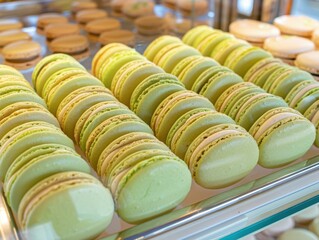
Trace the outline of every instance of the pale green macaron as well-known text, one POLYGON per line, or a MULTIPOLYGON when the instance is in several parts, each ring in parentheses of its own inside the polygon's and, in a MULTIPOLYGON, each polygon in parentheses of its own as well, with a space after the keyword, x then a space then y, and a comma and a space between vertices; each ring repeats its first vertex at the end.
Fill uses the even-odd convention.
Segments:
POLYGON ((228 186, 237 182, 249 174, 255 167, 258 161, 259 152, 257 144, 255 141, 244 129, 237 125, 228 123, 229 124, 219 124, 206 129, 194 139, 188 148, 184 158, 186 163, 187 163, 195 181, 204 188, 220 188, 228 186))
POLYGON ((0 88, 2 88, 8 86, 22 86, 27 87, 31 89, 33 89, 32 88, 28 81, 23 78, 24 77, 13 75, 0 75, 0 88))
POLYGON ((56 174, 42 180, 35 185, 26 193, 21 202, 18 212, 18 219, 25 236, 29 239, 86 239, 90 239, 95 238, 104 231, 111 222, 114 212, 114 205, 112 197, 109 190, 102 185, 96 178, 86 173, 70 171, 56 174))
POLYGON ((280 167, 300 158, 302 156, 309 150, 316 138, 316 130, 312 123, 300 114, 299 112, 286 107, 272 109, 263 114, 252 126, 249 131, 251 135, 255 138, 258 144, 260 152, 258 163, 262 166, 268 168, 273 168, 280 167))
POLYGON ((4 180, 8 169, 14 160, 21 154, 28 149, 34 146, 39 144, 52 143, 59 143, 74 149, 73 141, 67 137, 61 130, 52 124, 40 121, 35 121, 22 124, 14 128, 10 131, 1 139, 0 144, 0 150, 2 153, 0 157, 0 176, 1 180, 4 180))
POLYGON ((22 153, 19 157, 15 159, 8 170, 4 183, 4 188, 6 197, 9 204, 15 213, 17 213, 20 203, 23 197, 27 192, 30 189, 38 182, 45 178, 60 172, 71 171, 76 171, 90 173, 90 168, 86 161, 76 154, 73 149, 62 145, 54 144, 44 144, 40 145, 37 145, 22 153))

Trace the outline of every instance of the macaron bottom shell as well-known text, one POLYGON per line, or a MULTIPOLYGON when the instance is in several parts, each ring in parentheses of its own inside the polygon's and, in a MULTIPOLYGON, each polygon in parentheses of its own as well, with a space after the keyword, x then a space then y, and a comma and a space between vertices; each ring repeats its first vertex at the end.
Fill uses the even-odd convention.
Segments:
POLYGON ((134 174, 129 177, 125 176, 127 182, 119 192, 116 202, 117 202, 117 212, 122 219, 130 223, 138 223, 162 214, 176 207, 180 203, 181 203, 190 190, 191 184, 191 176, 187 167, 183 162, 167 157, 167 158, 159 160, 152 159, 141 162, 135 167, 136 171, 134 174))

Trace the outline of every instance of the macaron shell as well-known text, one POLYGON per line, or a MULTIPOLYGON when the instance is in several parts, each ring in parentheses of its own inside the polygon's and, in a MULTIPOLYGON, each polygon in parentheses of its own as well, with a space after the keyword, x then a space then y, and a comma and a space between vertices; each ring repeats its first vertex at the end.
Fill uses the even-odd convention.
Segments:
POLYGON ((115 53, 117 52, 124 51, 130 49, 130 48, 123 44, 119 43, 113 43, 106 45, 99 50, 94 56, 93 60, 92 61, 92 74, 96 77, 98 77, 99 71, 103 63, 115 53))
POLYGON ((192 45, 198 35, 203 32, 212 30, 213 29, 208 26, 203 25, 199 26, 198 26, 194 28, 193 28, 186 33, 183 37, 182 40, 185 44, 192 45))
POLYGON ((54 175, 40 182, 31 189, 23 199, 21 204, 22 206, 19 210, 19 219, 23 224, 22 226, 25 231, 28 238, 33 239, 43 239, 65 238, 70 239, 93 238, 100 234, 110 224, 114 210, 114 206, 110 191, 95 179, 87 174, 75 172, 68 172, 54 175), (43 228, 36 228, 44 222, 50 222, 43 228), (64 180, 63 175, 71 175, 69 180, 64 180), (47 211, 49 205, 52 211, 47 211), (48 190, 43 188, 49 186, 48 190), (55 182, 51 178, 56 178, 55 182))
POLYGON ((29 82, 24 79, 23 77, 12 75, 0 75, 0 88, 2 88, 8 86, 20 86, 27 87, 31 89, 33 89, 29 83, 29 82))
POLYGON ((85 125, 93 115, 97 115, 98 114, 104 110, 109 109, 119 108, 123 107, 125 110, 125 106, 120 103, 117 101, 105 101, 96 104, 86 110, 79 118, 76 122, 75 128, 74 131, 74 137, 76 144, 78 144, 79 146, 80 136, 81 132, 85 125))
POLYGON ((121 187, 116 195, 117 211, 120 217, 124 220, 130 223, 138 223, 162 214, 165 212, 174 208, 184 199, 190 190, 191 184, 191 177, 186 165, 170 157, 153 157, 148 160, 144 160, 133 167, 121 180, 126 182, 121 187))
POLYGON ((210 56, 222 65, 224 65, 227 58, 230 54, 232 52, 236 49, 244 46, 248 46, 250 45, 246 42, 241 40, 235 39, 227 39, 223 41, 222 41, 215 47, 210 56))
POLYGON ((258 163, 262 166, 266 168, 274 168, 282 166, 287 164, 297 159, 305 154, 310 148, 314 141, 316 136, 314 126, 309 122, 305 119, 296 119, 292 122, 289 118, 288 120, 280 122, 273 126, 269 129, 258 139, 256 139, 259 146, 260 151, 260 155, 258 163))
POLYGON ((29 90, 30 91, 24 91, 24 90, 20 88, 9 92, 4 94, 1 96, 0 97, 0 110, 12 104, 20 102, 32 102, 37 103, 45 107, 46 107, 46 105, 44 101, 35 93, 29 90))
POLYGON ((222 32, 216 32, 214 35, 214 33, 209 36, 200 43, 197 48, 201 53, 204 56, 211 56, 211 54, 216 46, 221 42, 224 40, 228 39, 232 39, 234 38, 233 35, 224 33, 222 32))
POLYGON ((297 104, 295 108, 297 110, 303 114, 305 113, 305 112, 312 104, 318 100, 319 100, 319 89, 316 89, 303 96, 297 104))
POLYGON ((27 164, 21 168, 13 175, 9 179, 6 186, 6 196, 8 200, 9 204, 13 210, 17 213, 19 205, 25 193, 33 186, 38 182, 52 175, 60 172, 69 171, 77 171, 81 172, 90 173, 90 168, 88 164, 80 157, 73 154, 61 153, 60 154, 56 153, 57 154, 50 154, 51 156, 35 158, 27 164))
POLYGON ((202 56, 196 55, 195 56, 191 56, 187 57, 180 61, 178 63, 174 68, 171 73, 173 75, 179 77, 179 75, 180 75, 182 71, 184 71, 187 66, 197 60, 202 58, 202 56))

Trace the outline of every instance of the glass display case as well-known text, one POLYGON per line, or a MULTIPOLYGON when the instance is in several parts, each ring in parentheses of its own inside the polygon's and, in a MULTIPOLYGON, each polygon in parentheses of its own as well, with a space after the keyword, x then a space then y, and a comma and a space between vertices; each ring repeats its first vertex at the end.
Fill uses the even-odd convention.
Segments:
MULTIPOLYGON (((206 189, 193 182, 189 195, 177 208, 161 216, 136 225, 128 224, 115 215, 110 226, 97 239, 194 239, 239 239, 260 232, 268 226, 287 217, 292 216, 302 210, 319 203, 319 149, 313 146, 303 157, 286 166, 273 169, 268 169, 258 166, 246 177, 237 183, 229 187, 215 190, 206 189)), ((21 2, 0 3, 0 18, 20 18, 25 24, 24 31, 28 32, 34 40, 41 44, 43 55, 47 55, 51 52, 46 48, 45 37, 37 35, 35 25, 38 14, 45 12, 57 11, 69 16, 70 1, 19 1, 21 2)), ((210 11, 204 17, 200 15, 182 16, 174 10, 166 8, 159 1, 154 10, 162 17, 173 16, 177 22, 181 19, 186 19, 191 21, 190 27, 203 22, 227 31, 230 22, 239 17, 248 16, 256 19, 256 11, 260 11, 260 7, 253 4, 249 11, 244 3, 238 5, 241 9, 234 11, 234 5, 238 1, 208 1, 210 11), (222 18, 227 10, 230 17, 226 20, 222 18), (217 18, 221 20, 219 24, 217 18), (223 5, 223 9, 219 8, 223 5)), ((16 217, 9 208, 3 193, 3 185, 0 181, 0 239, 23 239, 16 217)), ((135 49, 142 53, 146 47, 155 37, 139 35, 133 28, 136 39, 135 49)), ((89 58, 81 62, 89 71, 93 57, 100 48, 98 43, 90 43, 91 54, 89 58)), ((124 27, 128 29, 134 27, 131 22, 126 19, 121 19, 124 27)), ((32 69, 22 71, 26 79, 31 81, 32 69)), ((98 1, 100 8, 109 9, 109 1, 98 1)), ((183 33, 170 30, 164 33, 181 37, 183 33)), ((0 65, 4 59, 0 55, 0 65)), ((260 13, 258 19, 262 19, 260 13)), ((283 13, 286 9, 278 12, 283 13)), ((257 3, 262 1, 251 1, 257 3)))

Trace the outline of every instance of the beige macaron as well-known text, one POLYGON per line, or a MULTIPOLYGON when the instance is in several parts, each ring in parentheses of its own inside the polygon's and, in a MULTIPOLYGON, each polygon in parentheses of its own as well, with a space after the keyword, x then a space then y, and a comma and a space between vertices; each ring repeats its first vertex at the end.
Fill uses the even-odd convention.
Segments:
POLYGON ((319 21, 316 20, 312 18, 306 16, 302 16, 284 15, 285 16, 281 16, 274 19, 274 25, 278 27, 280 30, 282 34, 294 35, 304 37, 310 38, 315 28, 319 27, 319 21))
POLYGON ((0 49, 1 49, 5 46, 11 43, 22 40, 31 40, 31 36, 27 33, 19 29, 14 29, 16 30, 9 30, 1 32, 0 33, 0 49))
POLYGON ((110 43, 121 43, 131 47, 134 47, 135 43, 135 36, 133 32, 128 30, 120 29, 116 29, 118 30, 108 31, 101 34, 98 41, 102 44, 100 45, 106 45, 110 43))
POLYGON ((44 29, 47 25, 55 23, 67 23, 68 21, 68 19, 64 16, 60 14, 54 13, 47 13, 39 15, 37 23, 37 33, 43 35, 44 33, 44 29))
POLYGON ((80 32, 80 28, 78 24, 70 23, 53 23, 55 24, 51 24, 45 27, 44 31, 47 41, 48 44, 53 40, 56 38, 68 35, 79 34, 80 32))
POLYGON ((149 35, 147 36, 162 34, 165 30, 166 25, 164 19, 154 15, 149 15, 151 16, 144 16, 140 17, 135 20, 135 24, 139 33, 143 35, 149 35))
POLYGON ((22 29, 23 25, 20 21, 13 19, 3 19, 1 20, 0 21, 0 32, 9 30, 18 29, 22 29))
POLYGON ((280 35, 280 30, 276 27, 273 25, 254 20, 247 19, 243 19, 241 20, 237 20, 231 23, 229 27, 229 30, 231 34, 240 39, 245 40, 253 44, 257 44, 258 46, 258 43, 263 44, 263 43, 267 38, 272 37, 276 37, 280 35))
POLYGON ((87 37, 82 35, 76 34, 74 35, 69 35, 60 37, 53 40, 50 45, 50 48, 53 53, 64 53, 69 55, 73 57, 78 60, 82 60, 86 59, 89 55, 90 54, 89 47, 89 43, 87 37))
POLYGON ((177 0, 176 3, 176 9, 184 15, 188 16, 192 14, 193 13, 197 15, 201 15, 205 14, 208 10, 208 1, 206 0, 195 0, 197 1, 189 0, 177 0))
POLYGON ((3 48, 2 53, 5 59, 5 64, 21 70, 30 68, 34 66, 41 58, 41 48, 40 44, 34 41, 28 40, 22 40, 24 41, 20 41, 12 43, 7 45, 3 48))
POLYGON ((102 9, 88 9, 86 10, 82 10, 78 12, 77 13, 75 17, 76 21, 80 24, 81 27, 84 27, 88 22, 99 19, 107 17, 108 15, 106 11, 102 9))
POLYGON ((267 38, 264 43, 264 49, 268 51, 275 57, 281 58, 283 61, 291 65, 294 65, 294 61, 298 54, 314 50, 315 49, 315 45, 314 44, 311 40, 301 37, 295 36, 291 36, 283 35, 283 36, 267 38))
POLYGON ((88 33, 89 40, 96 42, 97 42, 99 37, 103 32, 110 31, 118 29, 120 29, 121 26, 120 21, 114 18, 102 18, 104 19, 100 19, 92 21, 86 24, 85 28, 84 28, 88 33))
POLYGON ((319 77, 319 51, 311 51, 309 52, 303 53, 298 55, 295 61, 295 65, 299 68, 301 69, 309 72, 317 77, 319 77))

